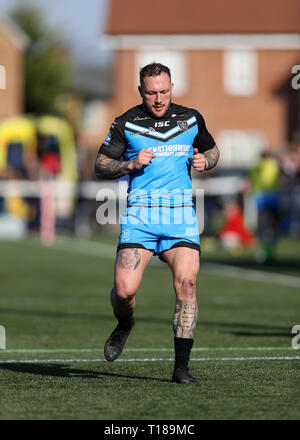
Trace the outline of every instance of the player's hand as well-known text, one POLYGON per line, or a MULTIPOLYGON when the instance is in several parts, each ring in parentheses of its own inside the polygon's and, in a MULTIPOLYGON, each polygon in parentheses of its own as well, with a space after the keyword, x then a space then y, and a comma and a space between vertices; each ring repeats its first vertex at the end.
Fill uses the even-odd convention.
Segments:
POLYGON ((190 157, 190 160, 192 165, 195 170, 200 172, 204 170, 208 167, 208 162, 204 155, 198 152, 198 149, 194 148, 193 151, 194 151, 194 155, 190 157))
POLYGON ((139 151, 138 155, 136 157, 133 161, 133 169, 136 170, 140 170, 143 166, 147 166, 150 165, 152 159, 155 158, 155 154, 152 153, 151 148, 146 148, 148 149, 143 149, 139 151))

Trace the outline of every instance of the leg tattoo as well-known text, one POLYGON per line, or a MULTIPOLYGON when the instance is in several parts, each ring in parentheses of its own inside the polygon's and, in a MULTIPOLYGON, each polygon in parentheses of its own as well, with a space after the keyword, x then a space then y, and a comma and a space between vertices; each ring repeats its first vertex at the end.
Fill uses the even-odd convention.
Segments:
POLYGON ((176 302, 174 315, 173 326, 175 337, 180 338, 193 338, 197 320, 198 314, 198 309, 197 302, 183 301, 177 300, 176 302))
POLYGON ((127 248, 119 251, 118 254, 117 259, 117 263, 118 267, 127 269, 131 269, 136 270, 140 263, 141 259, 140 253, 139 253, 138 249, 133 249, 127 248))

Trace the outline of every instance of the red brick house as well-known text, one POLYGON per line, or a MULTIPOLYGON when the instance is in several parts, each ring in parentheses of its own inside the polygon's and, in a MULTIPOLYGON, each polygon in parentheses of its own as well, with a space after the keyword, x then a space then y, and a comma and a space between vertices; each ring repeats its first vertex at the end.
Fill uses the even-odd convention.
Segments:
POLYGON ((140 101, 137 89, 139 68, 148 62, 155 61, 165 63, 171 68, 174 84, 174 102, 196 108, 204 115, 208 127, 222 150, 222 166, 230 168, 247 168, 256 158, 262 149, 276 149, 291 141, 300 127, 299 92, 291 87, 292 67, 300 63, 300 0, 294 0, 185 0, 153 0, 149 2, 141 0, 110 0, 105 40, 115 51, 113 71, 113 104, 111 108, 111 119, 140 101))
POLYGON ((23 60, 24 51, 27 43, 28 43, 28 38, 18 26, 10 19, 6 15, 1 15, 0 18, 0 121, 5 118, 23 113, 23 93, 24 83, 23 60))

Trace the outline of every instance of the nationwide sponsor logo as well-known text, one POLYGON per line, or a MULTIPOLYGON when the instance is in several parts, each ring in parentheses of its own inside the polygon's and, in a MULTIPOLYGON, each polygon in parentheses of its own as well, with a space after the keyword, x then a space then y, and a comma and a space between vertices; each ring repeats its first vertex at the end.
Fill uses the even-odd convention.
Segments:
POLYGON ((172 155, 179 156, 187 156, 190 149, 191 145, 161 145, 159 146, 155 146, 151 148, 153 154, 157 156, 174 156, 172 155))
POLYGON ((189 127, 188 124, 188 122, 186 121, 177 121, 177 124, 179 128, 183 131, 187 131, 189 127))

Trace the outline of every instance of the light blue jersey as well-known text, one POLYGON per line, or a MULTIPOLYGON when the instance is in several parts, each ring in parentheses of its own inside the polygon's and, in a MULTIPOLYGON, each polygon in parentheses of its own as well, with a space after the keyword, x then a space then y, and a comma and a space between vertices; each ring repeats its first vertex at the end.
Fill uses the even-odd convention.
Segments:
POLYGON ((129 180, 127 211, 121 218, 121 232, 119 242, 119 249, 126 247, 141 247, 151 250, 156 254, 160 254, 164 251, 175 246, 187 246, 200 250, 197 221, 192 201, 192 186, 190 157, 194 155, 193 148, 198 148, 200 154, 216 145, 214 140, 207 130, 202 116, 196 110, 172 104, 163 119, 155 119, 144 109, 143 105, 134 107, 115 120, 107 137, 98 152, 114 159, 133 160, 142 149, 150 148, 155 156, 149 165, 138 171, 130 173, 129 180))

